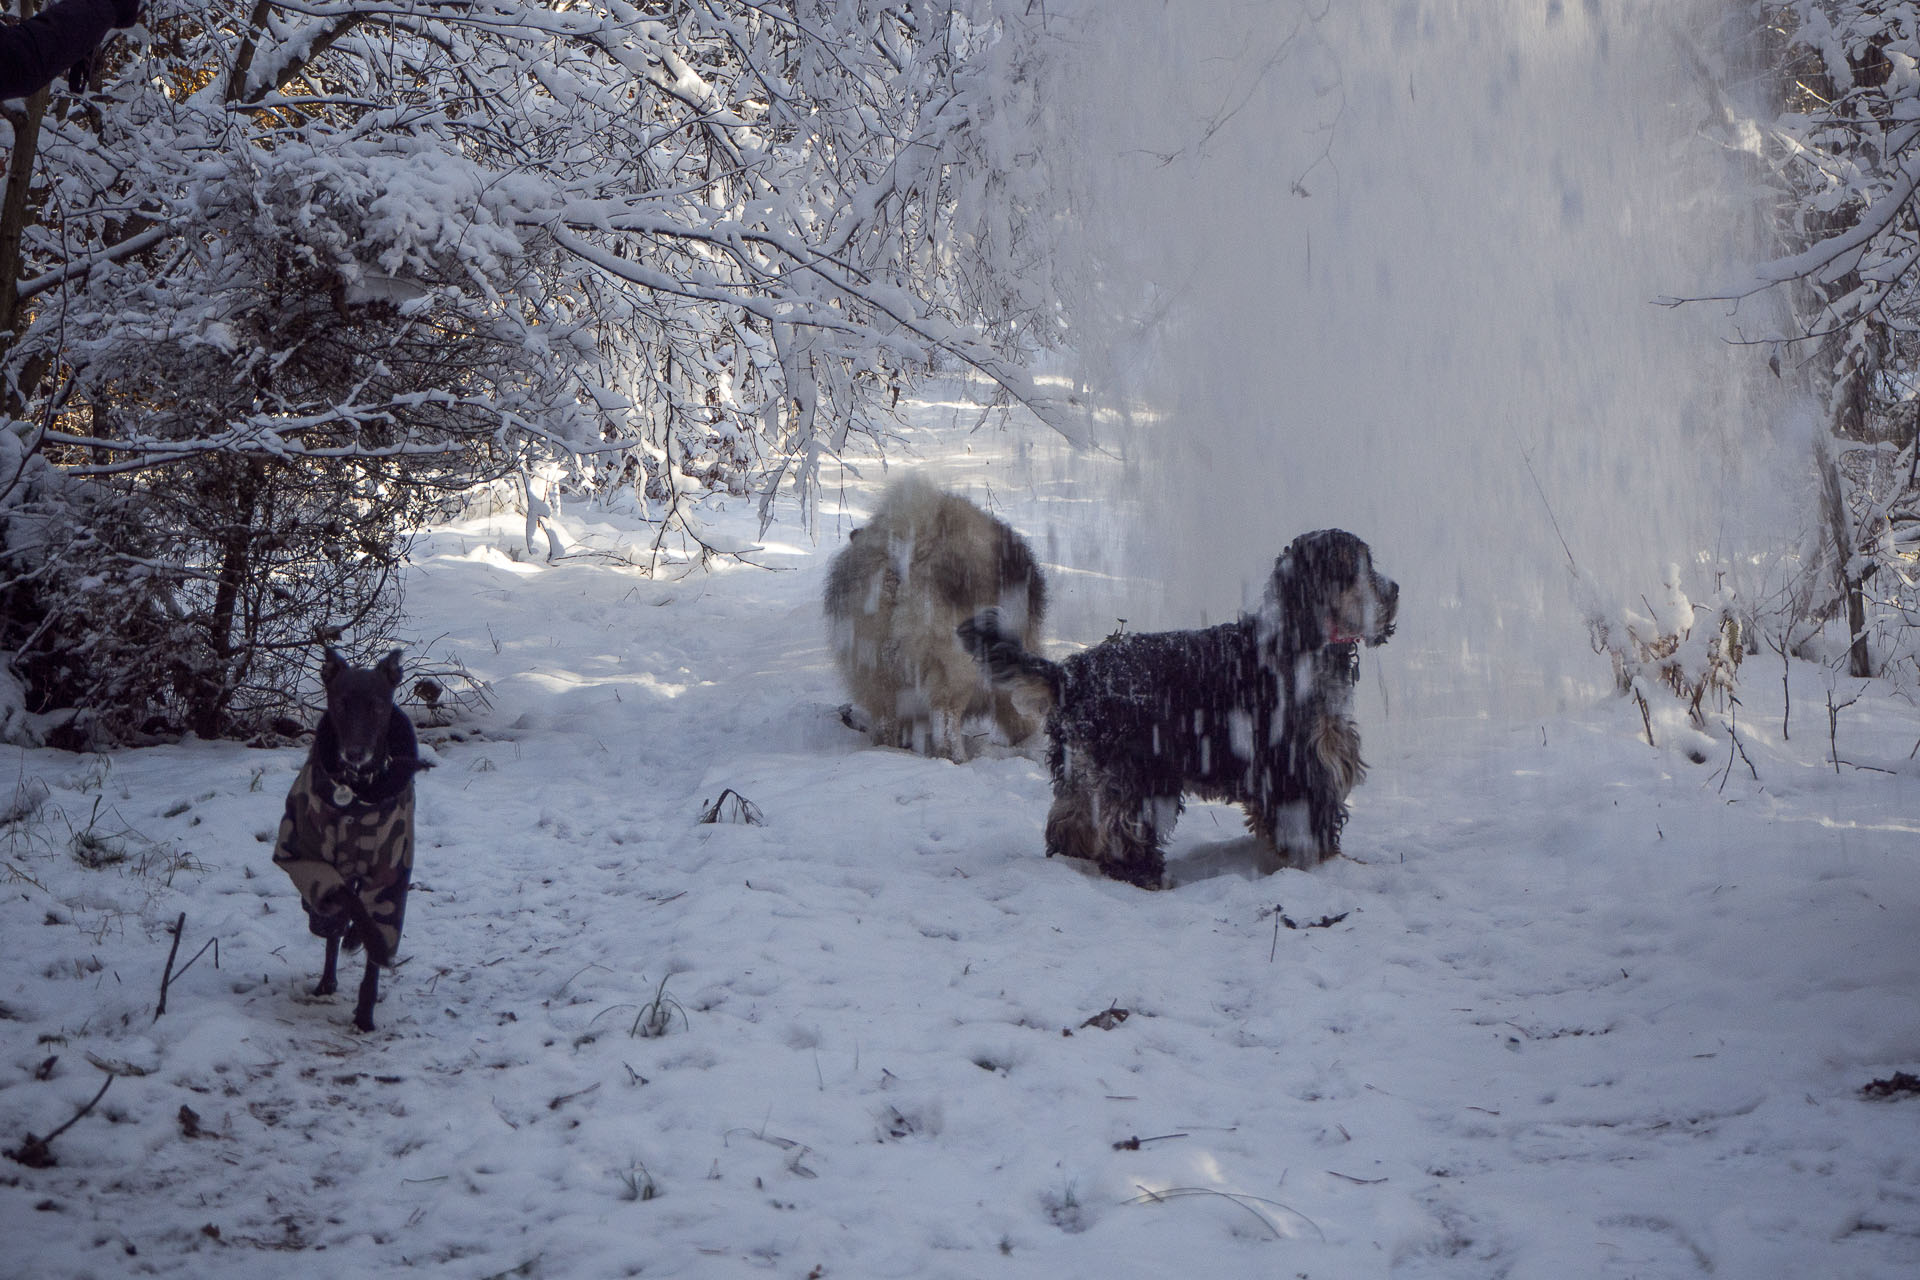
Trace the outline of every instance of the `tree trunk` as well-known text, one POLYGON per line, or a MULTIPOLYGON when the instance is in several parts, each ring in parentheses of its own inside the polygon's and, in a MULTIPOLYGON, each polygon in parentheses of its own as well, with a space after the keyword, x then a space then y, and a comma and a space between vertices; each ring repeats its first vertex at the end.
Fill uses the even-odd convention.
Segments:
POLYGON ((258 507, 262 477, 262 463, 246 461, 236 482, 231 522, 223 539, 213 606, 208 620, 207 633, 210 668, 203 676, 189 711, 191 729, 202 738, 218 738, 225 728, 224 718, 236 685, 236 648, 234 637, 240 596, 253 569, 254 519, 258 507))
POLYGON ((1849 673, 1856 678, 1870 678, 1873 674, 1872 661, 1865 634, 1864 573, 1856 572, 1854 541, 1842 478, 1831 446, 1823 436, 1816 445, 1817 461, 1821 474, 1823 511, 1836 557, 1836 583, 1844 596, 1849 632, 1849 673))
MULTIPOLYGON (((33 216, 30 195, 41 124, 51 94, 44 86, 26 99, 21 110, 6 110, 5 115, 13 130, 13 144, 8 162, 4 192, 0 194, 0 360, 5 357, 18 335, 18 293, 24 232, 33 216)), ((0 388, 0 407, 10 416, 18 417, 23 407, 25 394, 37 378, 30 375, 0 388)))

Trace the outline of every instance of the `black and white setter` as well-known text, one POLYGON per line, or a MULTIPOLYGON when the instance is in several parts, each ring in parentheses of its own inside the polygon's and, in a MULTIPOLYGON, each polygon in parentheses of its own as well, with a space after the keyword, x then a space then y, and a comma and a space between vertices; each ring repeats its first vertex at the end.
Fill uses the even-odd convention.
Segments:
POLYGON ((959 626, 956 633, 996 686, 1046 701, 1054 798, 1046 829, 1046 852, 1094 860, 1106 875, 1148 888, 1160 888, 1164 871, 1162 845, 1189 794, 1243 806, 1250 829, 1295 866, 1309 866, 1338 854, 1348 794, 1366 773, 1351 707, 1361 644, 1382 645, 1394 631, 1399 586, 1375 570, 1368 545, 1341 529, 1299 536, 1277 559, 1260 608, 1236 621, 1202 630, 1116 635, 1056 665, 1032 653, 1004 629, 995 610, 982 611, 959 626))

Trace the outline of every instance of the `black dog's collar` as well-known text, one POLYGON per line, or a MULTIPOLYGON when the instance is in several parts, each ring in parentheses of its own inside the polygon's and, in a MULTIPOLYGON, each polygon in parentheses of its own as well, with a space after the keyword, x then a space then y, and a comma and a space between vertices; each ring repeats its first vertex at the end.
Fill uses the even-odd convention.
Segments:
POLYGON ((418 757, 411 726, 396 713, 379 767, 364 775, 348 767, 340 753, 330 719, 323 715, 316 731, 316 740, 310 758, 314 793, 336 810, 383 811, 393 808, 407 790, 415 774, 433 766, 418 757))
POLYGON ((313 761, 313 791, 335 810, 375 810, 391 808, 398 802, 400 789, 381 785, 391 771, 394 762, 390 760, 366 782, 357 782, 343 769, 337 771, 317 756, 313 761))

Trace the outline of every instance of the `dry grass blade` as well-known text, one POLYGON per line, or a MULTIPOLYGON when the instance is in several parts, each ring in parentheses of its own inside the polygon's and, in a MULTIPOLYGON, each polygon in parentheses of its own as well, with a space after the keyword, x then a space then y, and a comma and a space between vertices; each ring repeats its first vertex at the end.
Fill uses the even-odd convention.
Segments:
POLYGON ((726 823, 764 826, 764 817, 758 806, 731 788, 726 788, 713 803, 704 810, 700 820, 702 824, 726 823))
POLYGON ((1213 1196, 1230 1201, 1250 1213, 1270 1231, 1275 1239, 1287 1239, 1287 1233, 1257 1206, 1265 1205, 1297 1218, 1313 1230, 1322 1242, 1326 1241, 1324 1231, 1311 1219, 1284 1203, 1246 1194, 1226 1192, 1211 1188, 1191 1187, 1166 1188, 1155 1191, 1142 1186, 1140 1196, 1124 1202, 1128 1204, 1146 1204, 1196 1196, 1213 1196))

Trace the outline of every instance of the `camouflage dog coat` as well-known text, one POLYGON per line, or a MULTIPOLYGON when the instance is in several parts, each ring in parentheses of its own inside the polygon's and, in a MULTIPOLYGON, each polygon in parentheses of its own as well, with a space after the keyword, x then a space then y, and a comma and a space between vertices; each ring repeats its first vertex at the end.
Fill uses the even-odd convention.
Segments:
POLYGON ((369 782, 357 785, 346 782, 330 720, 322 716, 312 751, 288 795, 272 858, 289 876, 301 895, 312 934, 322 938, 340 938, 349 949, 365 944, 370 959, 385 966, 393 962, 400 939, 413 859, 413 775, 423 768, 412 727, 404 715, 394 715, 389 725, 387 766, 369 782), (357 918, 370 927, 355 928, 357 918))

